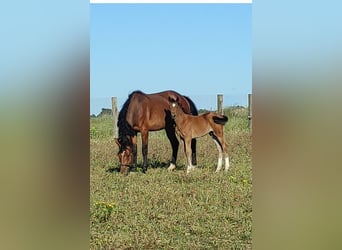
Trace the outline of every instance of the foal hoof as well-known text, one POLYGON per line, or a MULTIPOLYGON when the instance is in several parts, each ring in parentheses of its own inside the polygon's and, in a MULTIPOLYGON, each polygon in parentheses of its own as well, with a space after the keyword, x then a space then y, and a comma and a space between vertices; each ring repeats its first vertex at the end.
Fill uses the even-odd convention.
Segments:
POLYGON ((186 173, 188 174, 196 169, 196 166, 188 166, 187 169, 186 173))
POLYGON ((170 164, 168 168, 168 171, 172 171, 176 168, 175 164, 171 163, 170 164))

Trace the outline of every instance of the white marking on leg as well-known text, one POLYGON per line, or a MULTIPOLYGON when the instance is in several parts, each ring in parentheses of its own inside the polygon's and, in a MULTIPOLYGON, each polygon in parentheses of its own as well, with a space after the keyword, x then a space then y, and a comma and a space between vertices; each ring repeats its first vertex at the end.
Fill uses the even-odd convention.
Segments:
POLYGON ((225 171, 229 171, 228 170, 230 166, 229 157, 226 157, 225 160, 225 171))
POLYGON ((219 152, 218 161, 217 168, 215 172, 219 172, 221 170, 222 166, 222 162, 223 158, 222 151, 220 144, 214 139, 213 139, 216 145, 219 152))
POLYGON ((185 152, 187 160, 188 165, 187 168, 187 175, 192 169, 193 171, 194 167, 192 164, 192 160, 191 149, 190 144, 191 146, 191 141, 187 140, 185 143, 184 141, 185 145, 185 152))
POLYGON ((187 174, 189 174, 191 170, 193 170, 194 167, 192 165, 188 165, 187 168, 187 174))
POLYGON ((171 163, 170 164, 168 168, 168 171, 172 171, 176 168, 175 164, 171 163))
POLYGON ((222 164, 223 160, 221 156, 220 158, 219 156, 218 161, 216 172, 219 172, 220 171, 222 167, 222 164))
POLYGON ((192 164, 191 157, 190 157, 187 159, 188 161, 187 173, 188 173, 195 168, 194 167, 192 164))

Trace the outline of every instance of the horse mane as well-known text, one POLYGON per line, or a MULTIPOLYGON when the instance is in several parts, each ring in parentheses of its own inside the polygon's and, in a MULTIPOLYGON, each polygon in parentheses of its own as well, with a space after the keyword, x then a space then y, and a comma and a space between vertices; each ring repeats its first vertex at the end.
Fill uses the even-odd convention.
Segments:
POLYGON ((126 148, 126 146, 132 146, 132 142, 130 141, 128 137, 133 137, 136 133, 129 123, 128 123, 126 119, 128 107, 129 107, 131 99, 134 94, 144 94, 141 90, 136 90, 129 94, 128 98, 123 105, 119 113, 117 125, 118 127, 118 132, 120 145, 120 152, 124 151, 126 148))

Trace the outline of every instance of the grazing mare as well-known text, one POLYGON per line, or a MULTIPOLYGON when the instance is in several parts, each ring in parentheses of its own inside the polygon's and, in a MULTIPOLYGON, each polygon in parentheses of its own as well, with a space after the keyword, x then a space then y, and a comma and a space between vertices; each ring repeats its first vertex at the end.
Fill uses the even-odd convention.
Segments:
MULTIPOLYGON (((149 131, 157 131, 165 128, 165 130, 172 147, 172 153, 169 170, 173 170, 175 167, 179 144, 177 137, 175 134, 175 127, 172 119, 168 100, 170 96, 176 97, 184 108, 184 111, 191 114, 196 115, 198 114, 197 110, 191 99, 174 91, 167 91, 150 94, 146 94, 140 91, 134 91, 129 96, 122 108, 119 114, 118 121, 119 137, 115 141, 119 147, 119 151, 118 155, 120 164, 120 172, 125 173, 136 168, 137 158, 137 133, 141 132, 142 144, 143 163, 142 167, 144 174, 147 169, 148 139, 149 131)), ((196 141, 195 139, 191 141, 192 157, 192 164, 196 165, 196 141)))
POLYGON ((184 113, 183 107, 176 96, 169 98, 169 102, 172 118, 174 119, 176 126, 176 131, 183 140, 184 144, 184 149, 186 156, 188 165, 187 168, 187 173, 196 167, 192 165, 192 160, 190 152, 190 144, 192 139, 195 138, 201 137, 208 134, 212 137, 217 146, 219 152, 218 163, 216 171, 217 173, 222 169, 223 152, 225 156, 225 171, 227 171, 229 167, 228 147, 225 141, 224 132, 224 124, 228 121, 228 117, 224 115, 221 115, 215 112, 209 112, 196 116, 191 115, 184 113))

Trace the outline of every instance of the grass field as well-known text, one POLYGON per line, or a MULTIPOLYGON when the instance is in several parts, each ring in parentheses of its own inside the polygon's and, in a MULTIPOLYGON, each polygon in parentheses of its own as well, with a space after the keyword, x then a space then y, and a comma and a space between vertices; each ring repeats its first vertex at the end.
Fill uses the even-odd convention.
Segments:
MULTIPOLYGON (((124 176, 117 172, 118 168, 117 149, 113 136, 113 122, 110 116, 91 118, 90 125, 90 249, 252 249, 252 195, 251 134, 248 128, 247 110, 242 108, 234 107, 225 108, 225 113, 230 118, 225 128, 225 134, 228 142, 231 166, 228 172, 215 173, 218 153, 215 145, 209 135, 198 139, 197 154, 198 168, 194 171, 187 175, 185 170, 186 164, 182 143, 179 149, 177 164, 177 169, 171 173, 167 171, 168 162, 171 155, 171 147, 164 131, 151 132, 149 136, 149 167, 146 175, 139 172, 124 176)), ((141 163, 141 142, 139 136, 138 153, 138 163, 141 163)))

